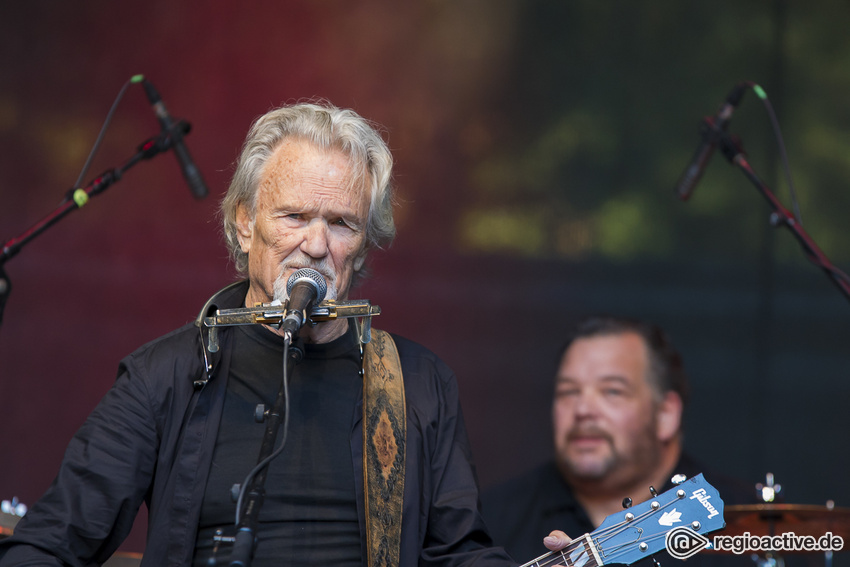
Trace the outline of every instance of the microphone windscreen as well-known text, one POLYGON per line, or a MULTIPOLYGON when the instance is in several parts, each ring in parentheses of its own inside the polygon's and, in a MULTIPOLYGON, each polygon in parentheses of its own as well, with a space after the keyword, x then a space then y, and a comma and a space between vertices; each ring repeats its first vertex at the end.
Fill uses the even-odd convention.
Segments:
POLYGON ((317 292, 315 303, 319 303, 324 300, 327 292, 327 284, 325 278, 317 270, 310 268, 302 268, 293 273, 289 278, 287 282, 287 294, 291 295, 294 285, 301 280, 314 286, 317 292))

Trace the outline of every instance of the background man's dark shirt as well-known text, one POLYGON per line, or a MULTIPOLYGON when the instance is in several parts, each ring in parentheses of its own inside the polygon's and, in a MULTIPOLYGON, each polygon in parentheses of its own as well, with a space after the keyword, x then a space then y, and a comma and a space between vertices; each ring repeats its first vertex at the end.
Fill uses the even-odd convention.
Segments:
MULTIPOLYGON (((528 561, 549 551, 543 546, 541 534, 547 534, 554 529, 558 529, 575 538, 595 529, 586 512, 575 497, 571 488, 563 479, 554 462, 550 462, 485 492, 482 496, 482 504, 485 521, 497 545, 501 545, 517 560, 528 561)), ((685 475, 689 478, 702 472, 709 483, 717 489, 726 505, 754 502, 755 488, 735 480, 707 471, 688 456, 683 455, 674 471, 685 475)), ((701 554, 687 559, 688 567, 715 565, 753 565, 748 556, 715 555, 711 557, 701 554)), ((663 565, 672 561, 680 562, 662 553, 660 560, 663 565)), ((669 480, 663 488, 656 487, 659 494, 673 487, 669 480)), ((642 495, 622 495, 632 497, 636 502, 644 499, 642 495)), ((641 560, 640 565, 652 565, 651 560, 641 560)))

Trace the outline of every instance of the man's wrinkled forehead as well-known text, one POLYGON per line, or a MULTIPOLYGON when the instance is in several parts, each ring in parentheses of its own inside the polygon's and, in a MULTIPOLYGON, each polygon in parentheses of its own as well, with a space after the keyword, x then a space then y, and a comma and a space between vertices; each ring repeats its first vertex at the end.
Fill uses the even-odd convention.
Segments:
POLYGON ((263 165, 258 180, 258 194, 264 192, 277 192, 306 184, 312 184, 316 187, 353 193, 358 199, 369 194, 369 175, 365 168, 341 149, 333 147, 323 147, 301 138, 290 137, 281 141, 263 165), (317 165, 317 168, 305 168, 305 165, 317 165))

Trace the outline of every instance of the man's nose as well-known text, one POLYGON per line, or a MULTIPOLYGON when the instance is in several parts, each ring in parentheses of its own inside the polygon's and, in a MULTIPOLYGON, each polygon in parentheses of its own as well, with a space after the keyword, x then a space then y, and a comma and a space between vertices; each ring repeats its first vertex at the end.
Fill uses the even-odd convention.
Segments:
POLYGON ((598 412, 598 403, 599 401, 596 395, 591 392, 582 392, 577 398, 575 408, 576 416, 582 418, 595 417, 598 412))
POLYGON ((326 222, 322 219, 314 219, 310 221, 305 229, 304 237, 300 247, 303 252, 313 258, 324 258, 328 253, 328 227, 326 222))

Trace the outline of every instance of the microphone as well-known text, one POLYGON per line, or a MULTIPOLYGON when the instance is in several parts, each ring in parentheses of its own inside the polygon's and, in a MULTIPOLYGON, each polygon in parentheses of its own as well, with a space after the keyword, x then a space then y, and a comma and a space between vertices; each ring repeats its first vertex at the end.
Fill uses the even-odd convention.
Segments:
POLYGON ((324 277, 316 270, 309 268, 302 268, 293 273, 287 281, 287 291, 289 298, 286 315, 281 323, 281 329, 285 332, 289 332, 290 336, 294 336, 302 326, 305 319, 305 315, 314 303, 319 303, 324 299, 327 292, 327 284, 324 277))
POLYGON ((675 193, 683 202, 689 199, 701 177, 717 145, 721 132, 726 130, 730 119, 735 109, 740 102, 749 83, 743 82, 734 87, 717 113, 714 117, 706 117, 701 128, 702 140, 695 153, 690 164, 680 178, 676 186, 675 193))
POLYGON ((177 132, 174 128, 174 122, 156 89, 147 79, 143 79, 142 83, 148 99, 153 108, 162 128, 172 133, 172 146, 184 177, 195 199, 204 199, 208 194, 208 190, 199 170, 195 165, 189 152, 183 141, 183 132, 177 132))

